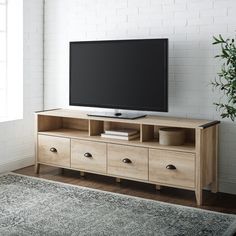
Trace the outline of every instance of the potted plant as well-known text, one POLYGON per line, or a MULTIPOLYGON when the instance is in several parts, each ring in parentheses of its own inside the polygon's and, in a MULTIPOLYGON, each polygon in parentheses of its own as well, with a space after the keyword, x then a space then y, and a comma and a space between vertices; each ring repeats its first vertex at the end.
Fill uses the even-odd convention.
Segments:
POLYGON ((218 76, 211 83, 214 89, 219 91, 223 96, 224 101, 221 100, 215 104, 220 112, 222 118, 229 118, 234 121, 236 117, 236 47, 234 39, 225 39, 220 35, 217 37, 213 37, 214 40, 213 45, 221 45, 221 50, 220 54, 216 55, 215 58, 220 58, 223 62, 221 69, 217 74, 218 76))

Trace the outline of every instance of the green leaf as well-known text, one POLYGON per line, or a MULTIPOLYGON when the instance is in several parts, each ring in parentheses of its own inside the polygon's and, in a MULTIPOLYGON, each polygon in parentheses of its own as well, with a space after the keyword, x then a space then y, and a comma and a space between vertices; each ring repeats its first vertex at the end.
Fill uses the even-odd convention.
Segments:
POLYGON ((236 49, 235 40, 230 38, 224 39, 220 33, 219 37, 213 36, 213 41, 213 45, 221 44, 221 53, 216 55, 215 58, 221 58, 223 62, 220 70, 217 74, 218 76, 211 83, 214 90, 217 89, 218 94, 220 91, 222 98, 225 97, 225 103, 215 102, 216 109, 221 113, 221 118, 230 118, 233 122, 236 117, 236 49))

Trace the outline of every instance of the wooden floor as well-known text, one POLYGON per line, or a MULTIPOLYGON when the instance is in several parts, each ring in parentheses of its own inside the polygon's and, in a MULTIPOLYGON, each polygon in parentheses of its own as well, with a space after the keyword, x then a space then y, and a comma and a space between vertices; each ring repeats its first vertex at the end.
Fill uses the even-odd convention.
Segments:
MULTIPOLYGON (((97 189, 134 196, 166 202, 188 206, 197 207, 195 200, 195 195, 193 191, 183 190, 172 188, 164 187, 159 191, 156 190, 154 185, 125 180, 121 180, 121 183, 116 183, 115 178, 85 173, 85 177, 81 177, 79 172, 70 170, 65 170, 63 171, 59 168, 50 167, 41 165, 40 172, 38 175, 34 173, 34 167, 32 166, 28 167, 15 171, 17 173, 26 175, 31 176, 36 176, 40 178, 58 181, 60 182, 97 189)), ((214 194, 208 191, 204 191, 203 197, 204 201, 203 205, 199 208, 205 209, 228 213, 232 213, 236 214, 236 195, 232 195, 223 193, 214 194)))

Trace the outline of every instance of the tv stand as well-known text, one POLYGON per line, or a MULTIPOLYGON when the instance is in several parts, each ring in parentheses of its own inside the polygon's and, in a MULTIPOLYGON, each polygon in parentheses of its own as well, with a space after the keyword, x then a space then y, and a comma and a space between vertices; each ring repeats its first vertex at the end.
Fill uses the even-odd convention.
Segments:
POLYGON ((113 112, 115 113, 111 112, 92 112, 87 114, 88 116, 99 117, 118 118, 116 119, 132 119, 130 120, 141 118, 146 116, 145 114, 137 113, 129 113, 113 112))
POLYGON ((45 111, 36 113, 36 173, 39 173, 40 164, 42 164, 81 171, 81 175, 87 172, 115 177, 118 181, 121 179, 127 179, 154 184, 158 190, 162 186, 166 186, 191 190, 195 192, 198 206, 202 204, 202 196, 203 188, 208 187, 213 192, 218 192, 218 169, 217 165, 218 147, 218 131, 219 121, 153 116, 148 116, 138 119, 131 120, 106 117, 87 116, 86 113, 76 110, 56 109, 58 110, 45 111), (165 146, 160 144, 158 137, 159 129, 164 127, 176 127, 184 129, 186 138, 185 143, 180 146, 165 146), (141 136, 133 140, 125 140, 111 139, 100 137, 104 130, 121 129, 125 128, 130 129, 137 129, 141 136))

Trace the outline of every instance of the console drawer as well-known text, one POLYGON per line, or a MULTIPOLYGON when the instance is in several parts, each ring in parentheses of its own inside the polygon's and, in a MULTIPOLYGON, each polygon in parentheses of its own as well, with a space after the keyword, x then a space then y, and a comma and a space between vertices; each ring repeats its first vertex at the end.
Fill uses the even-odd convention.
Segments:
POLYGON ((70 139, 66 138, 55 137, 44 135, 38 135, 38 161, 44 163, 53 164, 57 166, 68 167, 70 167, 70 139))
POLYGON ((194 188, 195 184, 195 154, 182 152, 170 151, 153 149, 149 149, 149 180, 155 182, 166 184, 173 186, 177 186, 190 188, 194 188))
POLYGON ((106 173, 106 144, 97 142, 90 141, 76 140, 72 139, 71 142, 71 167, 73 168, 97 172, 106 173))
POLYGON ((109 174, 124 177, 128 177, 136 179, 148 180, 148 148, 134 147, 122 145, 108 144, 108 172, 109 174))

